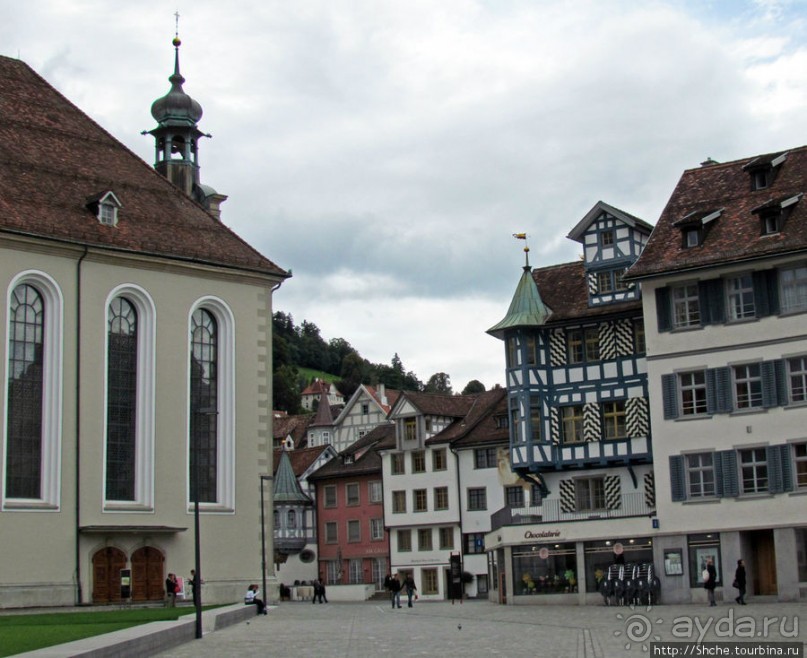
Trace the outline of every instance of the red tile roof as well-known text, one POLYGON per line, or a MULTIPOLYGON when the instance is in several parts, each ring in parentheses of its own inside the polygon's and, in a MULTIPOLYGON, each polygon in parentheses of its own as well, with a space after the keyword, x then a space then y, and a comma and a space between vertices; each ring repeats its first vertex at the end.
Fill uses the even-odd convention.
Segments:
POLYGON ((265 276, 288 277, 286 272, 249 245, 99 126, 23 62, 0 56, 0 182, 0 231, 125 252, 250 271, 265 276), (111 190, 122 203, 116 228, 101 224, 87 205, 88 199, 111 190))
POLYGON ((635 301, 607 304, 596 307, 589 307, 588 289, 583 260, 533 270, 533 276, 544 304, 550 309, 551 313, 544 326, 592 317, 597 317, 642 309, 641 301, 635 301))
MULTIPOLYGON (((324 451, 330 448, 330 446, 319 446, 317 447, 298 449, 287 451, 295 476, 299 478, 324 451)), ((273 452, 273 472, 277 471, 279 460, 282 449, 275 449, 273 452)))
POLYGON ((779 154, 769 154, 687 170, 683 173, 642 254, 626 278, 647 277, 666 273, 751 260, 807 250, 807 199, 802 198, 793 207, 781 231, 771 235, 762 235, 760 217, 752 211, 766 204, 798 195, 807 191, 807 147, 798 147, 787 152, 783 162, 777 168, 772 184, 763 189, 754 190, 748 165, 770 163, 779 154), (701 246, 684 249, 680 221, 690 215, 706 214, 722 209, 720 216, 710 222, 701 246))

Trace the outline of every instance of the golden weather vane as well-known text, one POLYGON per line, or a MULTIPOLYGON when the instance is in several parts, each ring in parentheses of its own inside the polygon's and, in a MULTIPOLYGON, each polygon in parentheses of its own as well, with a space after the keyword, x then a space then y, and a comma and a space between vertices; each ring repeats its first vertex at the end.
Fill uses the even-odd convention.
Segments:
POLYGON ((527 268, 529 265, 529 257, 528 255, 530 250, 528 244, 526 244, 527 238, 527 233, 512 233, 513 237, 519 240, 525 240, 525 245, 523 249, 525 255, 527 268))

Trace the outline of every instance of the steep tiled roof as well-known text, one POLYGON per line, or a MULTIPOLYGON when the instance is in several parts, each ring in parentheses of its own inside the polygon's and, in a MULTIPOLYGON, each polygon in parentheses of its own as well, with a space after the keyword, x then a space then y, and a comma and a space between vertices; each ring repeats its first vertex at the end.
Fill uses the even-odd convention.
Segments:
POLYGON ((278 439, 282 439, 287 436, 291 436, 296 446, 300 446, 300 442, 305 438, 307 427, 313 417, 313 414, 300 414, 302 415, 281 416, 273 418, 273 438, 278 439))
POLYGON ((318 395, 322 393, 329 394, 331 389, 331 384, 315 377, 313 382, 310 384, 302 391, 302 395, 318 395))
POLYGON ((775 162, 780 154, 769 154, 687 170, 682 175, 655 228, 643 253, 626 278, 647 277, 675 271, 682 271, 785 254, 792 252, 807 250, 807 199, 802 199, 793 206, 780 232, 762 236, 759 216, 752 211, 770 202, 789 198, 807 192, 807 146, 789 150, 779 165, 772 183, 764 189, 753 190, 750 170, 756 165, 775 162), (721 210, 720 216, 711 221, 701 246, 684 249, 679 221, 696 213, 709 213, 721 210))
POLYGON ((0 231, 105 249, 237 269, 275 277, 287 277, 287 273, 250 246, 203 208, 129 150, 70 102, 23 62, 0 56, 0 184, 0 231), (88 206, 88 200, 111 190, 122 204, 117 226, 102 225, 88 206))
POLYGON ((487 407, 485 412, 482 416, 463 436, 452 442, 452 447, 459 449, 473 447, 478 445, 494 443, 509 443, 509 430, 507 426, 497 427, 496 417, 501 416, 506 417, 508 413, 506 391, 502 389, 503 394, 492 400, 493 404, 487 407))
POLYGON ((296 477, 300 477, 322 453, 331 447, 326 445, 309 448, 305 448, 286 451, 279 449, 273 450, 273 466, 276 473, 279 461, 282 453, 286 453, 290 460, 293 472, 296 477))
POLYGON ((466 415, 476 400, 477 395, 467 395, 461 396, 424 393, 406 391, 401 395, 407 398, 413 405, 425 415, 442 416, 460 418, 466 415))
POLYGON ((533 270, 533 276, 543 300, 551 312, 549 319, 545 322, 545 326, 581 319, 620 313, 641 308, 641 301, 635 301, 607 304, 597 307, 588 307, 588 290, 583 260, 533 270))
POLYGON ((334 418, 332 414, 331 406, 329 405, 327 392, 323 390, 320 395, 319 404, 315 416, 310 425, 312 427, 331 427, 334 423, 334 418))
POLYGON ((474 398, 471 405, 463 416, 441 432, 429 439, 426 443, 430 445, 444 443, 452 443, 456 441, 460 441, 482 422, 485 418, 490 417, 497 405, 506 399, 506 389, 500 388, 471 396, 460 396, 463 397, 474 398))
POLYGON ((375 428, 349 447, 310 476, 309 480, 316 480, 347 476, 362 475, 381 473, 381 458, 376 451, 379 444, 390 437, 394 440, 396 427, 392 424, 385 424, 375 428), (345 456, 352 456, 352 463, 345 463, 345 456))
POLYGON ((369 385, 365 385, 365 388, 368 392, 388 414, 402 392, 398 390, 386 388, 384 395, 387 400, 386 404, 382 402, 382 397, 378 389, 369 385))

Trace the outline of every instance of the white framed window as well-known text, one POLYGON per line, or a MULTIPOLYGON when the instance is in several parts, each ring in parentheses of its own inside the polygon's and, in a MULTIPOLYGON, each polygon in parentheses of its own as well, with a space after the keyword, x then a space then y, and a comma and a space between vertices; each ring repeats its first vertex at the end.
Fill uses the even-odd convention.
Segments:
POLYGON ((370 537, 371 541, 378 541, 383 540, 384 534, 383 519, 379 518, 370 519, 370 537))
POLYGON ((336 485, 326 485, 323 489, 323 506, 326 508, 333 508, 337 507, 337 489, 336 485))
POLYGON ((568 444, 578 443, 583 441, 583 409, 582 405, 570 405, 561 408, 563 443, 568 444))
POLYGON ((106 300, 106 321, 108 325, 106 351, 105 411, 104 472, 104 509, 108 511, 123 511, 152 510, 154 505, 155 379, 156 307, 150 295, 138 286, 126 284, 113 288, 106 300), (121 448, 121 426, 127 421, 120 414, 122 400, 120 396, 121 378, 125 373, 121 371, 121 341, 132 341, 132 335, 122 336, 119 327, 132 319, 130 314, 128 320, 119 314, 128 307, 134 315, 136 326, 134 341, 135 361, 128 364, 135 372, 129 384, 134 386, 134 395, 128 406, 130 442, 128 447, 133 451, 123 460, 111 452, 121 448), (130 463, 132 484, 127 497, 121 497, 123 491, 116 483, 121 482, 121 470, 126 471, 126 462, 130 463))
POLYGON ((603 294, 610 293, 615 290, 611 272, 609 271, 597 273, 597 290, 598 294, 603 294))
POLYGON ((689 497, 694 498, 711 497, 716 494, 715 483, 715 475, 713 453, 709 452, 703 453, 691 454, 685 455, 686 461, 687 483, 689 497))
POLYGON ((341 575, 342 575, 340 562, 336 560, 329 560, 326 564, 326 576, 328 584, 338 584, 341 580, 341 575))
POLYGON ((406 513, 406 491, 402 490, 392 491, 392 513, 406 513))
POLYGON ((707 413, 707 399, 706 376, 704 369, 696 371, 688 372, 678 374, 678 379, 681 409, 681 414, 685 416, 694 415, 698 415, 707 413))
POLYGON ((412 469, 412 473, 422 473, 426 472, 426 462, 425 451, 421 450, 411 452, 412 469))
POLYGON ((671 291, 673 315, 673 326, 676 328, 687 328, 700 326, 700 314, 698 285, 695 283, 672 287, 671 291))
POLYGON ((779 275, 781 294, 781 307, 783 312, 794 312, 807 310, 807 264, 794 267, 781 269, 779 275))
POLYGON ((603 477, 592 477, 590 478, 578 478, 574 480, 576 511, 581 512, 605 510, 605 490, 603 477))
POLYGON ((446 452, 445 447, 440 449, 434 449, 432 452, 432 471, 443 471, 447 469, 446 452))
POLYGON ((427 489, 414 489, 413 492, 413 512, 424 512, 428 511, 427 500, 427 489))
POLYGON ((799 443, 793 445, 793 451, 795 467, 796 485, 796 489, 807 489, 807 443, 799 443))
POLYGON ((31 270, 19 274, 12 279, 7 290, 7 348, 5 390, 6 414, 3 430, 3 446, 4 462, 2 492, 2 506, 3 510, 26 509, 58 511, 60 504, 59 490, 61 465, 63 312, 63 296, 56 282, 46 274, 31 270), (32 372, 37 374, 36 381, 31 383, 32 372))
POLYGON ((429 551, 433 550, 432 533, 432 528, 423 528, 417 530, 418 536, 418 550, 422 552, 423 551, 429 551))
POLYGON ((356 506, 360 504, 360 488, 358 483, 348 483, 345 485, 346 493, 346 506, 356 506))
POLYGON ((188 513, 193 512, 193 465, 191 456, 197 453, 207 466, 200 472, 200 507, 203 511, 232 512, 235 508, 235 320, 228 305, 221 299, 210 296, 199 299, 191 308, 188 319, 189 337, 188 380, 189 384, 188 437, 188 513), (215 331, 215 351, 211 341, 215 331))
POLYGON ((449 501, 448 486, 434 487, 434 507, 435 511, 443 510, 447 510, 449 506, 449 501))
POLYGON ((453 550, 454 546, 454 529, 451 527, 441 527, 439 530, 439 548, 442 550, 453 550))
POLYGON ((729 320, 735 321, 754 318, 756 314, 755 307, 753 283, 753 279, 751 273, 746 273, 738 276, 726 279, 725 283, 726 289, 726 295, 728 306, 728 316, 729 320))
POLYGON ((738 409, 761 408, 763 403, 761 367, 759 363, 734 366, 733 371, 735 388, 736 406, 738 409))
POLYGON ((411 530, 407 529, 402 530, 398 530, 396 534, 398 550, 400 552, 411 552, 412 548, 411 535, 411 530))
POLYGON ((789 398, 791 403, 807 402, 807 356, 790 357, 786 360, 789 386, 789 398))
POLYGON ((739 451, 741 490, 744 494, 762 493, 769 491, 768 476, 767 453, 765 448, 754 448, 750 449, 744 449, 739 451))
POLYGON ((363 583, 362 562, 362 558, 355 558, 349 560, 349 580, 351 584, 359 584, 363 583))
POLYGON ((421 581, 422 593, 425 595, 434 595, 439 593, 438 574, 438 570, 434 568, 425 568, 421 570, 422 583, 421 581))
POLYGON ((626 405, 625 400, 617 400, 603 403, 603 415, 604 435, 606 439, 616 439, 626 437, 626 405))
POLYGON ((347 520, 347 539, 348 543, 357 543, 361 541, 361 537, 360 520, 347 520))
POLYGON ((405 466, 405 454, 401 452, 399 453, 393 453, 391 456, 391 475, 398 475, 405 474, 406 471, 405 466))
POLYGON ((381 503, 383 499, 383 494, 382 481, 378 480, 368 482, 368 497, 370 503, 381 503))

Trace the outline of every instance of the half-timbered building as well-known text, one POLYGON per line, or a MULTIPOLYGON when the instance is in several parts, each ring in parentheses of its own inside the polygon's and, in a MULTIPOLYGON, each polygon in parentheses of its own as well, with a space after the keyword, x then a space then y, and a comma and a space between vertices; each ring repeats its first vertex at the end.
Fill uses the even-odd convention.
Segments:
POLYGON ((568 237, 582 244, 584 254, 579 261, 532 270, 528 258, 507 315, 488 332, 504 342, 510 428, 510 465, 517 474, 535 484, 536 495, 520 509, 514 507, 485 540, 500 580, 491 584, 499 589, 498 596, 509 603, 540 601, 532 594, 562 594, 582 602, 597 589, 599 573, 620 554, 636 562, 653 559, 649 532, 655 508, 644 333, 640 287, 625 283, 624 273, 639 257, 652 229, 642 220, 600 201, 570 232, 568 237))

